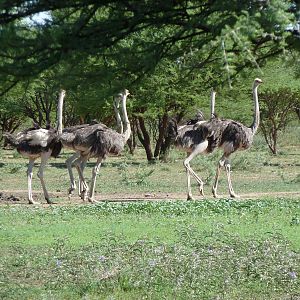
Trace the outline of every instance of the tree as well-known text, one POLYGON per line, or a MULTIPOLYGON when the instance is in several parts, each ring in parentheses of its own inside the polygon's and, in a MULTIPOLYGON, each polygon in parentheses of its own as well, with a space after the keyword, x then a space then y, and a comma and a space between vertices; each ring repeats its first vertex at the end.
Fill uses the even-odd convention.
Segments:
POLYGON ((145 150, 148 161, 156 159, 166 159, 166 155, 170 146, 170 141, 166 138, 169 118, 175 116, 179 122, 184 116, 191 111, 194 116, 195 112, 195 106, 201 104, 202 109, 209 106, 209 92, 206 91, 206 85, 201 84, 205 78, 205 74, 192 74, 185 68, 183 63, 177 60, 173 61, 165 59, 160 62, 153 73, 139 82, 133 89, 134 99, 134 105, 132 112, 135 117, 135 121, 138 137, 145 150))
POLYGON ((288 124, 294 116, 295 109, 300 106, 300 83, 296 76, 297 72, 296 67, 281 59, 277 59, 269 62, 264 68, 264 85, 263 85, 259 96, 261 108, 261 126, 260 126, 266 142, 270 150, 273 154, 277 154, 278 150, 278 134, 286 129, 288 124))
POLYGON ((175 59, 193 53, 193 67, 198 69, 218 62, 217 74, 221 70, 233 75, 246 66, 254 66, 264 59, 281 52, 286 46, 286 26, 294 17, 294 13, 288 10, 289 3, 281 0, 265 1, 250 1, 233 0, 219 1, 211 0, 199 1, 193 0, 187 1, 167 0, 160 2, 155 0, 145 1, 136 0, 120 1, 111 0, 67 1, 54 0, 50 1, 39 1, 14 0, 0 2, 1 50, 0 79, 3 83, 5 92, 25 77, 32 77, 53 66, 66 61, 72 61, 76 64, 101 57, 118 56, 124 58, 133 57, 121 66, 111 66, 113 70, 111 74, 124 65, 134 75, 141 75, 150 70, 163 58, 175 59), (25 22, 24 18, 43 11, 50 11, 51 19, 42 24, 33 25, 25 22), (126 38, 136 43, 123 43, 126 38))
POLYGON ((137 0, 119 1, 111 0, 39 1, 13 0, 0 2, 0 74, 1 96, 21 82, 36 79, 41 73, 52 72, 56 81, 63 85, 72 96, 75 112, 83 121, 96 117, 105 122, 111 120, 111 96, 122 88, 126 87, 133 91, 138 100, 132 104, 131 112, 135 114, 135 127, 142 143, 147 145, 148 159, 159 156, 167 146, 164 136, 167 116, 176 112, 181 118, 186 112, 188 106, 194 107, 196 95, 204 93, 208 97, 207 89, 218 84, 232 81, 244 68, 259 67, 265 60, 281 52, 295 43, 295 39, 286 29, 286 25, 294 20, 294 12, 289 10, 289 3, 281 0, 263 1, 222 1, 212 0, 198 1, 194 0, 184 1, 171 0, 159 1, 154 0, 144 1, 137 0), (52 18, 41 24, 33 24, 26 21, 26 17, 42 11, 48 11, 52 18), (175 78, 171 80, 163 73, 175 78), (155 93, 148 93, 155 87, 155 93), (157 144, 152 148, 153 139, 157 144), (150 124, 154 129, 152 135, 150 124), (179 66, 181 70, 173 70, 179 66))
POLYGON ((10 101, 0 102, 0 130, 1 134, 0 137, 0 141, 2 141, 4 132, 8 132, 13 133, 21 124, 23 119, 23 115, 21 111, 19 109, 19 104, 17 100, 16 102, 14 98, 9 100, 10 101))
POLYGON ((273 154, 277 154, 278 150, 277 139, 278 141, 278 133, 285 130, 288 123, 289 122, 296 105, 296 103, 300 103, 300 89, 298 92, 294 92, 287 88, 282 88, 277 91, 266 91, 260 94, 260 101, 262 105, 261 114, 262 121, 261 122, 261 129, 267 144, 269 148, 273 154))

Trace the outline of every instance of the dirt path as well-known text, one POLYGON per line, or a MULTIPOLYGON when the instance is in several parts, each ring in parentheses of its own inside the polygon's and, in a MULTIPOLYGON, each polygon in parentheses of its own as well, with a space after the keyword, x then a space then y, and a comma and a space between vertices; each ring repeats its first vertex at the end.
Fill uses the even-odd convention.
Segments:
MULTIPOLYGON (((186 200, 186 193, 167 193, 159 192, 157 193, 118 193, 102 194, 96 195, 96 200, 99 201, 121 202, 148 201, 179 200, 186 200)), ((0 192, 0 205, 15 204, 28 204, 27 197, 27 190, 4 190, 0 192)), ((300 191, 294 191, 292 192, 274 192, 256 193, 252 193, 240 194, 241 200, 250 199, 257 199, 264 196, 285 197, 296 199, 300 199, 300 191)), ((65 192, 55 192, 50 194, 54 203, 56 198, 60 200, 54 205, 68 205, 81 204, 88 203, 82 201, 76 194, 70 199, 67 197, 65 192)), ((41 203, 47 205, 44 200, 41 192, 34 191, 34 199, 41 203)), ((207 199, 214 199, 210 195, 204 198, 207 199)), ((202 200, 202 197, 196 197, 196 200, 202 200)), ((227 195, 220 195, 226 199, 227 195)))

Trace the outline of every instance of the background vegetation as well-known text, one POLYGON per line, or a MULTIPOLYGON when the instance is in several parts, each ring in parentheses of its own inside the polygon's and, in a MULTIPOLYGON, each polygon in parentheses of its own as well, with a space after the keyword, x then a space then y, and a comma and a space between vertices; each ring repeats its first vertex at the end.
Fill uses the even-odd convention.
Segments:
POLYGON ((0 113, 1 132, 6 131, 14 132, 18 128, 27 127, 30 119, 42 126, 50 122, 54 125, 57 93, 62 86, 67 92, 64 114, 64 125, 68 126, 97 119, 110 126, 114 126, 112 103, 112 96, 122 88, 128 88, 133 95, 130 105, 130 118, 133 125, 132 148, 138 142, 144 146, 148 161, 158 158, 166 159, 166 144, 165 137, 168 117, 176 117, 179 122, 192 117, 198 108, 203 110, 208 118, 209 104, 209 91, 211 87, 217 88, 217 111, 220 116, 250 123, 252 103, 250 99, 251 85, 254 77, 261 77, 265 83, 260 90, 263 120, 262 129, 267 143, 274 154, 278 152, 276 139, 279 131, 283 129, 291 119, 299 118, 299 83, 294 78, 300 73, 295 64, 298 60, 299 32, 297 28, 298 10, 297 3, 279 0, 265 1, 166 1, 162 4, 155 1, 91 1, 87 2, 57 1, 23 1, 1 2, 0 41, 2 45, 0 55, 0 94, 1 98, 0 113))
MULTIPOLYGON (((33 121, 41 126, 55 123, 58 91, 63 87, 67 92, 64 107, 64 127, 96 119, 114 128, 112 96, 125 87, 131 92, 128 108, 133 131, 130 147, 122 156, 110 158, 101 168, 97 188, 96 199, 104 201, 96 205, 84 205, 76 196, 67 200, 68 178, 64 160, 71 154, 64 150, 58 159, 50 161, 45 175, 51 196, 56 198, 56 205, 26 206, 26 162, 13 150, 0 150, 0 299, 298 299, 300 295, 300 266, 299 133, 299 73, 299 6, 297 1, 207 0, 203 1, 151 0, 87 0, 43 1, 11 0, 0 2, 0 140, 4 131, 16 132, 31 125, 33 121), (169 117, 175 117, 182 124, 200 109, 209 117, 209 94, 212 87, 217 91, 216 111, 219 116, 250 124, 252 119, 251 84, 256 76, 264 81, 259 90, 261 113, 261 126, 251 151, 236 154, 232 159, 233 184, 244 200, 210 199, 210 189, 220 151, 208 157, 199 157, 193 161, 193 168, 204 178, 206 196, 194 202, 185 202, 185 173, 181 163, 186 154, 167 149, 169 145, 165 137, 169 117)), ((39 180, 33 179, 34 197, 43 202, 39 180)), ((220 195, 227 195, 225 176, 220 180, 220 195)), ((90 175, 93 163, 89 161, 85 173, 90 175)))

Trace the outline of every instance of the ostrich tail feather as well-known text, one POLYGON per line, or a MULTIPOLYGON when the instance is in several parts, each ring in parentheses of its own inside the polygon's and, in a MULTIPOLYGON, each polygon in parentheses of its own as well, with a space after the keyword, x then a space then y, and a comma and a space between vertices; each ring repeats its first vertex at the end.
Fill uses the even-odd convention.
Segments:
POLYGON ((7 132, 3 134, 3 137, 6 139, 7 143, 14 147, 18 147, 19 143, 19 142, 14 135, 11 134, 7 132))

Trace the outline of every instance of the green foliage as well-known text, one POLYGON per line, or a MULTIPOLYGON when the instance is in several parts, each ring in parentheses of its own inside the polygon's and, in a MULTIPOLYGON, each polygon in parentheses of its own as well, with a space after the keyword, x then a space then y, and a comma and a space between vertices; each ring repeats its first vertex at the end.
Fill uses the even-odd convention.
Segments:
POLYGON ((138 299, 142 296, 154 299, 171 298, 186 299, 186 294, 192 299, 208 299, 219 297, 226 299, 248 299, 250 294, 254 299, 273 299, 296 296, 300 288, 298 279, 300 270, 299 239, 297 232, 299 225, 299 201, 286 201, 287 199, 264 199, 257 201, 231 201, 225 200, 190 202, 169 202, 107 203, 71 207, 35 208, 1 207, 1 247, 4 251, 0 259, 1 298, 18 299, 22 297, 34 299, 55 297, 57 299, 107 298, 138 299))
MULTIPOLYGON (((223 54, 224 50, 229 61, 225 65, 234 71, 248 64, 257 66, 257 58, 275 54, 285 47, 285 26, 293 20, 294 14, 288 10, 289 4, 285 1, 254 2, 250 4, 246 1, 225 1, 212 3, 208 1, 174 1, 168 0, 158 4, 157 1, 147 1, 147 4, 139 1, 130 1, 122 4, 111 1, 88 4, 80 0, 75 7, 69 2, 63 5, 58 1, 52 1, 51 5, 34 3, 1 3, 2 14, 3 18, 1 40, 3 57, 10 57, 4 60, 0 66, 3 74, 7 67, 12 78, 31 76, 62 62, 66 62, 73 66, 74 74, 78 73, 77 66, 84 66, 84 62, 94 61, 99 68, 98 74, 107 74, 104 80, 119 80, 125 73, 129 81, 150 70, 163 58, 167 57, 173 59, 186 56, 194 57, 192 67, 200 70, 208 65, 219 68, 214 72, 225 79, 228 74, 220 75, 225 58, 223 54), (49 11, 53 20, 34 26, 26 22, 14 21, 41 11, 49 11), (14 12, 14 6, 22 7, 20 11, 14 12), (225 39, 225 49, 221 45, 225 39)), ((91 75, 96 75, 93 71, 87 72, 91 75)))
POLYGON ((147 186, 149 182, 149 176, 151 176, 155 170, 153 169, 148 170, 142 166, 139 166, 135 172, 130 172, 129 168, 128 167, 128 163, 124 162, 117 166, 121 173, 121 177, 120 184, 134 186, 147 186))

